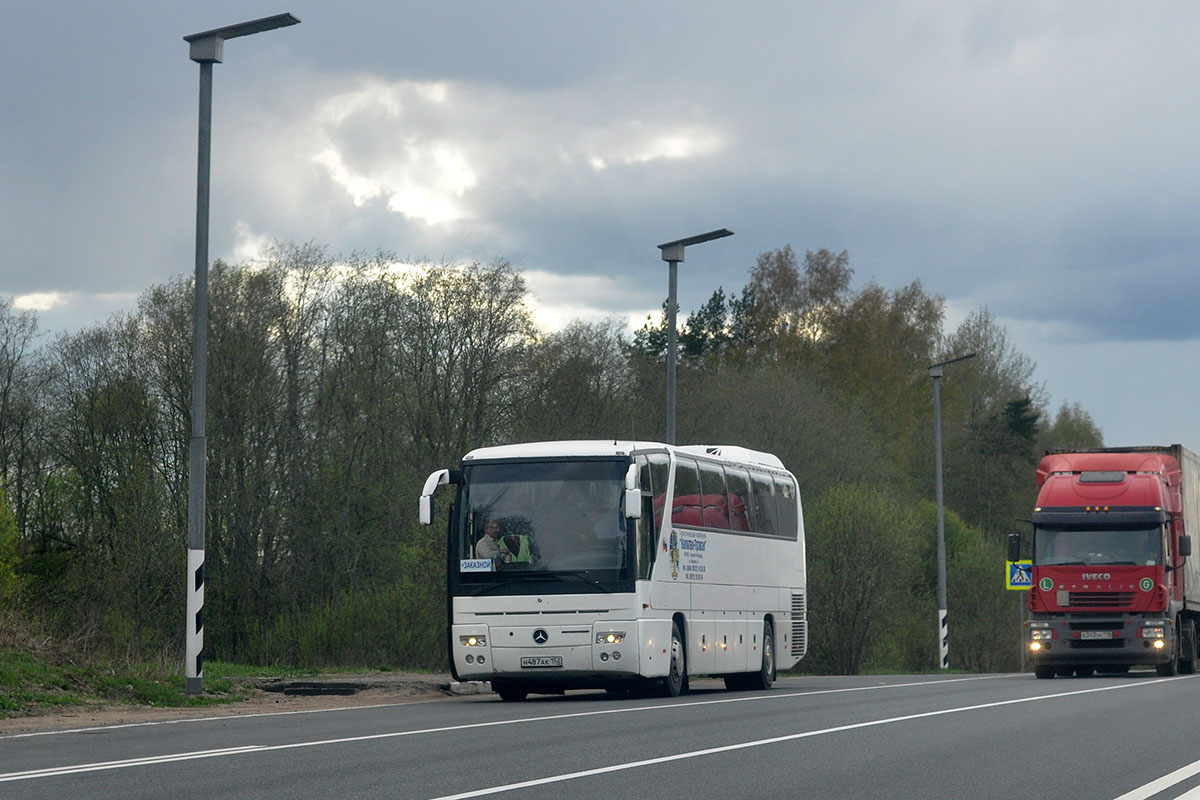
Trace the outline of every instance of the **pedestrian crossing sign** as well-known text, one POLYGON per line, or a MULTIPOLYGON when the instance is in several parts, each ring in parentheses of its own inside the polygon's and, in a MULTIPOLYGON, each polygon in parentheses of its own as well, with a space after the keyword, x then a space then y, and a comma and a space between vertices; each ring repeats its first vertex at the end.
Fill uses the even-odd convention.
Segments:
POLYGON ((1017 561, 1007 561, 1006 590, 1030 590, 1032 585, 1032 560, 1019 560, 1017 561))

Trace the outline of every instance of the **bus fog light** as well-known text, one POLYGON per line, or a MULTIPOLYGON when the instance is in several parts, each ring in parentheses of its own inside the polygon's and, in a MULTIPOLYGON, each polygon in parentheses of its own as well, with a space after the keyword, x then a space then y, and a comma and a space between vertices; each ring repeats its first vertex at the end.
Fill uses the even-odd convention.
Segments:
POLYGON ((485 662, 485 658, 483 655, 479 655, 477 659, 477 663, 480 664, 484 664, 485 662))
POLYGON ((469 654, 465 657, 466 664, 473 664, 474 662, 474 656, 469 654))
POLYGON ((621 655, 620 651, 616 651, 612 653, 612 658, 615 662, 616 661, 621 659, 621 655))
POLYGON ((609 660, 609 656, 606 652, 602 652, 599 657, 602 662, 606 662, 609 660))

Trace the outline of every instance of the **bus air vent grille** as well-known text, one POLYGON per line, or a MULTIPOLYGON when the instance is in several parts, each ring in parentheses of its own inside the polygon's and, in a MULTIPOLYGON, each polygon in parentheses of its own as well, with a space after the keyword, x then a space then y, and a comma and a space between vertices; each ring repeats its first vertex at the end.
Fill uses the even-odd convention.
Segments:
POLYGON ((804 593, 792 594, 791 607, 792 617, 791 654, 798 658, 803 657, 807 649, 806 603, 804 593))

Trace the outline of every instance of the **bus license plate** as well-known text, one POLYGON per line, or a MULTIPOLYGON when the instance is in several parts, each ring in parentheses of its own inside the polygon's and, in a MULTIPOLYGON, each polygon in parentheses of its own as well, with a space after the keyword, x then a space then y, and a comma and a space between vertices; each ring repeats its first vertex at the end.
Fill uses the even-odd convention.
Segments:
POLYGON ((1080 631, 1080 639, 1086 640, 1113 639, 1113 632, 1108 630, 1104 630, 1100 631, 1080 631))
POLYGON ((554 656, 531 656, 521 657, 520 662, 521 668, 561 668, 563 665, 563 657, 559 655, 554 656))

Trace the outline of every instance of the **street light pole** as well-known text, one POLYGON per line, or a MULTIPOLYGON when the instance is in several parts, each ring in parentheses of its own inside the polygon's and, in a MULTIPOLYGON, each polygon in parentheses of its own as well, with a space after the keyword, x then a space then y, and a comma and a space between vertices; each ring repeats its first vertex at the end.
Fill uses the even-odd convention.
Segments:
POLYGON ((946 558, 944 524, 944 509, 940 385, 944 366, 974 357, 975 353, 969 354, 934 364, 929 366, 929 374, 933 382, 935 445, 935 463, 937 518, 938 613, 939 649, 939 664, 941 669, 948 669, 949 663, 946 574, 946 558))
POLYGON ((669 263, 668 321, 667 362, 667 399, 666 444, 676 444, 676 413, 677 315, 677 273, 678 263, 684 261, 684 250, 686 246, 705 242, 733 235, 733 232, 726 229, 716 230, 658 245, 661 251, 661 259, 669 263))
POLYGON ((206 391, 208 304, 208 251, 212 93, 212 66, 223 61, 223 45, 225 40, 298 24, 300 20, 286 13, 202 32, 183 37, 190 45, 189 58, 200 65, 195 265, 192 412, 189 452, 188 543, 185 661, 185 692, 193 696, 202 692, 203 646, 204 556, 206 505, 206 391))

